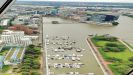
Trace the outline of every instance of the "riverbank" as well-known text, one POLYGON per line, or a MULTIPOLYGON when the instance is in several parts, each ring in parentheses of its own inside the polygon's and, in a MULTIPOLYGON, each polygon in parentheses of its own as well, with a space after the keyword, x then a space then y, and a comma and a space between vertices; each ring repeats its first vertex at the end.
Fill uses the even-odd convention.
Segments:
POLYGON ((112 22, 114 23, 109 22, 99 23, 101 22, 88 21, 83 21, 83 22, 79 20, 68 18, 59 17, 66 20, 75 22, 80 23, 93 25, 106 27, 113 27, 118 25, 120 23, 116 22, 112 22))

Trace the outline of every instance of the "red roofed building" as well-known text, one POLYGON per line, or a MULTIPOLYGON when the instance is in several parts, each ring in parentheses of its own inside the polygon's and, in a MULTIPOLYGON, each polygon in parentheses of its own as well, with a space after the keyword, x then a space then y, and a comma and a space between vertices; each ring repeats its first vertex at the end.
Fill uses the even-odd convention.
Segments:
POLYGON ((33 34, 33 30, 23 25, 15 25, 8 28, 11 30, 15 30, 24 31, 25 33, 26 34, 31 35, 29 34, 33 34))

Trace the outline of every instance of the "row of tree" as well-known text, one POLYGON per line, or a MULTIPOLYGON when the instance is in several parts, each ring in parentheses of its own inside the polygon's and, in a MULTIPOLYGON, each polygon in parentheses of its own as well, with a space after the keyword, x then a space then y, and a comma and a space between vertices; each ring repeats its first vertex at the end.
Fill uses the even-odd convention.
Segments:
POLYGON ((22 75, 42 75, 37 71, 36 70, 40 69, 40 66, 39 57, 41 53, 40 48, 36 47, 33 45, 29 45, 27 48, 27 49, 25 53, 24 59, 21 66, 22 75))
POLYGON ((119 52, 124 51, 126 48, 124 45, 115 43, 106 43, 104 51, 119 52))

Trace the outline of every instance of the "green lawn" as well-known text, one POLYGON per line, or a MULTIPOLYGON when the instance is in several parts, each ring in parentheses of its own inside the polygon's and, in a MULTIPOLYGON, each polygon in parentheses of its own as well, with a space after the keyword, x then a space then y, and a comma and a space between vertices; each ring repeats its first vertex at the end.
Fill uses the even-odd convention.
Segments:
POLYGON ((114 57, 119 58, 125 61, 128 61, 128 58, 132 56, 133 56, 133 52, 132 52, 127 49, 125 51, 121 52, 106 52, 106 54, 110 57, 114 57))
POLYGON ((12 48, 12 49, 6 58, 6 60, 10 60, 11 57, 16 49, 17 48, 12 48))
POLYGON ((18 53, 17 57, 19 60, 21 56, 24 49, 25 48, 21 47, 18 53))
POLYGON ((131 51, 126 47, 127 48, 123 51, 119 52, 112 52, 108 51, 110 52, 106 52, 102 49, 106 49, 104 48, 107 42, 108 43, 115 43, 123 45, 123 44, 118 41, 112 41, 114 42, 102 40, 96 40, 93 38, 91 38, 92 41, 95 45, 96 46, 98 47, 99 51, 105 60, 107 61, 111 60, 108 58, 114 58, 122 60, 121 62, 115 61, 117 62, 112 62, 112 63, 108 65, 115 75, 127 75, 124 73, 130 72, 128 71, 132 69, 128 66, 128 65, 132 63, 132 61, 131 63, 128 59, 133 56, 133 52, 131 51))
POLYGON ((122 44, 118 41, 113 42, 107 41, 99 41, 92 38, 93 39, 91 39, 94 44, 98 47, 102 47, 105 46, 106 43, 113 43, 122 44))
POLYGON ((5 54, 7 54, 9 50, 4 50, 6 51, 2 51, 1 50, 0 55, 5 56, 7 55, 5 54))
MULTIPOLYGON (((128 48, 125 51, 122 51, 122 52, 105 52, 103 51, 105 53, 104 55, 109 56, 109 57, 116 57, 117 58, 123 59, 124 61, 128 61, 128 59, 129 57, 133 56, 133 52, 130 51, 128 48)), ((98 41, 93 44, 96 44, 98 47, 104 47, 106 43, 111 43, 109 41, 98 41)), ((117 41, 117 42, 115 42, 116 43, 122 44, 120 42, 117 41)), ((114 42, 113 42, 114 43, 114 42)))

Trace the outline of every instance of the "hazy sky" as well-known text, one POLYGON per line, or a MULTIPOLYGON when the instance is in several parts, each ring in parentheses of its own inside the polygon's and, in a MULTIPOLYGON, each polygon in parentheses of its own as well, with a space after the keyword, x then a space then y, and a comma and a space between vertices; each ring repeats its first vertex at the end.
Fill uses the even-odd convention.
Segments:
POLYGON ((133 0, 17 0, 20 1, 69 1, 76 2, 74 1, 85 2, 121 2, 128 3, 126 2, 130 3, 133 3, 133 0))

